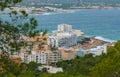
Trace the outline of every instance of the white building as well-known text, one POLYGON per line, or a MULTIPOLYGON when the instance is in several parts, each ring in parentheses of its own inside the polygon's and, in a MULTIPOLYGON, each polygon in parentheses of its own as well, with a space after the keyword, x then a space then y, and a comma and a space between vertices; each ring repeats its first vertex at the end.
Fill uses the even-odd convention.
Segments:
POLYGON ((94 55, 92 56, 98 56, 104 54, 102 53, 107 53, 107 45, 100 45, 102 46, 97 46, 93 48, 89 49, 82 49, 81 47, 77 54, 78 56, 82 56, 80 57, 87 55, 85 54, 90 54, 90 53, 94 55))
POLYGON ((66 32, 70 32, 72 30, 72 26, 67 24, 62 24, 58 25, 58 31, 66 32))
POLYGON ((69 47, 77 44, 78 38, 84 34, 80 31, 78 30, 73 30, 71 25, 63 24, 59 25, 58 26, 58 30, 53 31, 52 35, 50 35, 47 41, 48 45, 54 46, 57 47, 69 47))
POLYGON ((47 72, 50 73, 54 74, 58 72, 63 72, 63 70, 60 66, 59 68, 50 66, 41 66, 37 68, 40 70, 44 70, 42 69, 46 68, 47 72))
POLYGON ((51 45, 57 47, 69 47, 73 45, 76 45, 77 43, 77 36, 75 34, 67 33, 58 33, 55 35, 49 36, 48 40, 47 41, 48 45, 51 45))
POLYGON ((57 62, 61 60, 61 56, 60 53, 55 51, 56 52, 48 51, 43 51, 35 52, 37 51, 33 51, 31 52, 33 53, 29 54, 26 52, 24 52, 20 53, 21 61, 27 63, 31 62, 32 61, 37 62, 35 63, 48 64, 53 62, 57 62))
POLYGON ((92 53, 94 57, 95 56, 98 56, 104 54, 102 53, 107 53, 107 46, 105 45, 101 45, 103 46, 98 46, 94 48, 91 48, 89 53, 92 53))

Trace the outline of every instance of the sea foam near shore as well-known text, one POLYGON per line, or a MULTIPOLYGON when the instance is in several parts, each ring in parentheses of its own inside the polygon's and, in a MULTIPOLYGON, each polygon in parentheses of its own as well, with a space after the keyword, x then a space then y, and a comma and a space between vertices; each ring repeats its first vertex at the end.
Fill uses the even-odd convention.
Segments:
POLYGON ((112 42, 110 43, 115 42, 117 41, 109 39, 108 39, 101 36, 95 36, 96 39, 102 40, 108 42, 112 42))

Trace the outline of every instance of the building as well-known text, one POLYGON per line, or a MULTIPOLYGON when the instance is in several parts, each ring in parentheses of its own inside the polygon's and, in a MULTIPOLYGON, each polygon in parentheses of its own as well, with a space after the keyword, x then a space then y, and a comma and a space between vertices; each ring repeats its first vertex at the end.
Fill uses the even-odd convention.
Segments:
POLYGON ((63 70, 60 66, 59 68, 50 66, 41 66, 37 68, 42 71, 44 68, 46 69, 48 73, 50 73, 54 74, 58 72, 63 72, 63 70))
POLYGON ((57 34, 49 36, 48 40, 47 41, 48 45, 54 46, 57 47, 69 47, 77 44, 77 36, 75 34, 67 33, 57 33, 57 34))
POLYGON ((85 56, 85 52, 83 51, 86 49, 82 48, 79 48, 77 52, 77 56, 81 57, 85 56))
POLYGON ((107 46, 105 45, 101 45, 103 46, 98 46, 94 48, 92 48, 90 49, 90 53, 94 54, 92 55, 94 56, 98 56, 104 54, 102 53, 107 53, 107 46))
POLYGON ((72 31, 72 25, 65 24, 62 24, 58 25, 58 31, 64 32, 68 32, 72 31))
POLYGON ((55 51, 32 51, 32 53, 30 54, 26 52, 24 52, 20 53, 21 58, 22 62, 27 63, 34 61, 34 62, 43 64, 47 64, 57 62, 61 60, 61 54, 59 52, 55 51))
POLYGON ((55 51, 51 51, 51 47, 48 45, 46 45, 46 40, 43 39, 47 39, 47 35, 44 36, 40 34, 40 35, 35 36, 31 38, 28 38, 26 42, 27 42, 28 46, 22 47, 20 51, 21 51, 19 54, 19 55, 21 58, 21 62, 28 63, 33 61, 37 63, 46 64, 52 63, 53 62, 57 62, 61 60, 61 57, 59 52, 55 51))
POLYGON ((61 53, 56 51, 53 51, 49 53, 49 63, 55 63, 59 61, 61 61, 61 53))
POLYGON ((80 48, 78 52, 77 53, 78 56, 82 57, 86 55, 86 54, 90 54, 90 53, 94 55, 92 56, 98 56, 104 54, 102 53, 107 53, 107 45, 101 45, 88 49, 80 48))
POLYGON ((61 59, 64 60, 70 60, 75 58, 77 54, 76 50, 72 49, 62 49, 58 51, 61 53, 61 59))
POLYGON ((78 40, 83 34, 80 30, 73 30, 71 25, 64 24, 60 24, 59 26, 58 24, 58 30, 53 31, 51 35, 49 36, 47 40, 47 44, 58 48, 59 47, 70 47, 77 44, 78 40))

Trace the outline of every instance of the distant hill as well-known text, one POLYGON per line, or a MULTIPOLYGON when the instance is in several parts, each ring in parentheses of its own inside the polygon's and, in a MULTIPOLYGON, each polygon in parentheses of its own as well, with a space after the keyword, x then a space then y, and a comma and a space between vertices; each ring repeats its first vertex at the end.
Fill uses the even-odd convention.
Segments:
POLYGON ((120 6, 120 0, 23 0, 22 4, 28 4, 32 3, 37 4, 48 4, 46 5, 51 4, 60 4, 74 6, 89 6, 93 5, 106 6, 120 6))

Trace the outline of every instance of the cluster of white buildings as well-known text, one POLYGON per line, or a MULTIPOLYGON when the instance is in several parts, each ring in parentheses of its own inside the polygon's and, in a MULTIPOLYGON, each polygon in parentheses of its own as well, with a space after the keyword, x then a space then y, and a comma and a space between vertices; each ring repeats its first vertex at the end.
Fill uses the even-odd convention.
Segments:
POLYGON ((30 53, 26 52, 22 52, 18 55, 21 57, 21 61, 25 63, 28 63, 33 61, 34 62, 43 64, 47 64, 56 62, 61 61, 61 54, 59 52, 55 51, 47 50, 48 51, 41 50, 43 51, 38 50, 34 50, 30 53))
POLYGON ((52 35, 50 35, 47 41, 48 45, 54 46, 58 48, 61 47, 69 47, 75 45, 77 45, 78 38, 82 36, 84 34, 82 32, 77 30, 73 30, 71 25, 63 24, 59 25, 58 26, 58 30, 52 32, 52 35))
MULTIPOLYGON (((82 41, 83 37, 84 38, 83 34, 84 33, 79 30, 74 30, 71 25, 64 24, 60 24, 59 26, 58 24, 58 30, 53 31, 52 34, 47 37, 47 36, 43 38, 44 37, 37 36, 31 39, 24 35, 21 35, 20 39, 28 40, 26 42, 31 45, 32 44, 33 44, 32 48, 31 46, 22 47, 20 51, 20 53, 16 52, 12 53, 12 54, 10 53, 12 57, 10 57, 14 60, 21 60, 21 62, 25 63, 29 63, 33 61, 34 62, 46 65, 49 65, 51 63, 55 63, 62 60, 69 60, 73 59, 77 56, 83 57, 84 56, 87 54, 93 54, 93 57, 98 56, 104 53, 107 53, 107 46, 106 42, 102 43, 101 42, 101 41, 94 42, 94 40, 91 40, 89 44, 85 45, 84 44, 82 45, 81 43, 80 48, 78 42, 78 41, 82 41), (47 41, 43 42, 47 44, 43 45, 40 45, 43 41, 44 38, 47 38, 47 41), (52 49, 54 47, 58 49, 52 50, 52 49), (74 47, 77 46, 77 48, 74 47), (94 43, 95 45, 92 44, 94 43), (98 43, 100 44, 97 44, 98 43)), ((47 68, 47 71, 50 73, 64 72, 62 68, 58 68, 49 66, 41 66, 43 67, 39 67, 39 71, 40 70, 44 68, 47 68)), ((0 53, 2 52, 2 48, 1 50, 2 46, 5 51, 11 50, 10 49, 8 45, 3 45, 1 41, 0 44, 0 53)), ((5 38, 4 36, 3 38, 5 38)))
MULTIPOLYGON (((107 50, 107 45, 98 45, 85 49, 81 47, 75 48, 73 47, 78 45, 78 40, 82 39, 84 37, 82 32, 80 30, 76 30, 72 29, 72 26, 70 25, 64 24, 60 24, 62 25, 58 25, 58 30, 53 31, 52 34, 47 37, 47 42, 45 43, 48 43, 44 46, 42 47, 46 47, 46 49, 41 50, 39 43, 40 42, 42 41, 34 41, 35 43, 32 49, 31 50, 28 46, 28 48, 22 48, 20 53, 16 55, 19 55, 21 59, 21 61, 25 63, 29 63, 29 62, 33 61, 37 63, 46 64, 54 63, 62 60, 69 60, 73 59, 77 56, 81 56, 81 57, 87 54, 88 54, 92 53, 94 57, 95 56, 98 56, 102 54, 102 53, 106 53, 107 52, 106 48, 107 50), (52 50, 51 47, 54 47, 58 49, 56 50, 52 50), (27 51, 31 51, 31 53, 30 53, 27 51)), ((25 39, 27 39, 26 37, 25 39)), ((31 42, 30 40, 29 42, 31 42)), ((91 43, 92 45, 92 42, 91 43)))
POLYGON ((104 53, 106 54, 107 52, 107 45, 106 44, 104 45, 96 46, 96 47, 88 49, 81 48, 78 50, 77 55, 82 57, 86 55, 87 54, 93 54, 93 57, 98 56, 99 56, 104 53))

